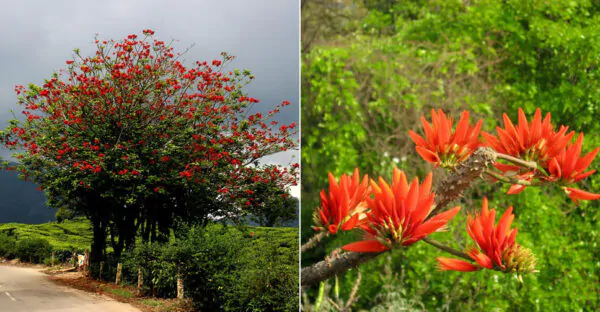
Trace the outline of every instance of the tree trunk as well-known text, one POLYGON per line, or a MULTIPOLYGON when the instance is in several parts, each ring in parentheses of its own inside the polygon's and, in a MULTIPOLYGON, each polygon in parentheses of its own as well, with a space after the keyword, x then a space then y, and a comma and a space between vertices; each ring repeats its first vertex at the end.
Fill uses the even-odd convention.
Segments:
POLYGON ((89 219, 92 223, 93 229, 93 239, 91 248, 90 261, 92 263, 97 263, 104 260, 104 251, 106 247, 106 225, 103 221, 101 217, 96 213, 89 219))

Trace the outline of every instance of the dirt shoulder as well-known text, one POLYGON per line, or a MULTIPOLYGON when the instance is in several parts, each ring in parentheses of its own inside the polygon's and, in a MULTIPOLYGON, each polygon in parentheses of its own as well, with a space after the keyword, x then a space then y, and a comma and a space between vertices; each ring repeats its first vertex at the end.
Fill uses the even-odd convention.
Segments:
POLYGON ((189 301, 185 301, 181 302, 176 299, 166 299, 146 297, 141 297, 137 296, 137 288, 129 286, 118 286, 111 282, 94 280, 94 279, 84 277, 81 272, 66 272, 59 269, 47 269, 42 271, 48 275, 48 279, 57 284, 66 286, 95 294, 107 296, 117 301, 130 304, 145 312, 162 312, 171 311, 176 312, 193 311, 189 301))

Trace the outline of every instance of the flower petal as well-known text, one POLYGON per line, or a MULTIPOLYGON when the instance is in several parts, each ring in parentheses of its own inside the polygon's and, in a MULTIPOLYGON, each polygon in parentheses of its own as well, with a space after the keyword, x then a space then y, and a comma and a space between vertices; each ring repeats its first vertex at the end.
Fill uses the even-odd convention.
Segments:
POLYGON ((600 194, 596 194, 588 192, 578 189, 568 187, 564 187, 563 189, 572 200, 576 203, 578 203, 578 200, 595 200, 600 199, 600 194))
POLYGON ((466 272, 470 272, 480 270, 480 268, 468 262, 462 260, 442 257, 438 257, 437 260, 439 264, 438 268, 441 270, 450 270, 466 272))
POLYGON ((380 243, 379 241, 375 240, 364 240, 366 241, 361 241, 349 244, 346 245, 341 248, 346 251, 359 252, 382 252, 389 249, 388 247, 380 243))

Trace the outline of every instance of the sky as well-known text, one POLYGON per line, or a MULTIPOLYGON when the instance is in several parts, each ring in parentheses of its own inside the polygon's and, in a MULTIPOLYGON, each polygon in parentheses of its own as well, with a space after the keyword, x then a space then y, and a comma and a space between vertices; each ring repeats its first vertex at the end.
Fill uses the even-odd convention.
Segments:
MULTIPOLYGON (((73 49, 80 48, 82 55, 92 55, 95 47, 93 41, 96 33, 100 39, 121 39, 130 34, 140 34, 143 29, 155 30, 155 37, 166 42, 175 39, 175 51, 182 51, 193 45, 192 49, 184 56, 184 64, 192 64, 196 61, 209 61, 220 58, 220 52, 226 52, 237 57, 226 69, 250 69, 255 76, 254 80, 246 89, 249 95, 261 100, 256 109, 265 111, 284 100, 290 101, 291 105, 282 110, 278 120, 286 124, 299 121, 299 1, 287 0, 257 0, 185 1, 129 0, 87 1, 59 1, 30 0, 5 2, 0 13, 0 76, 0 128, 4 128, 7 120, 12 118, 11 109, 20 114, 14 89, 15 85, 41 84, 55 72, 66 66, 64 62, 72 57, 73 49)), ((299 162, 299 151, 290 151, 270 156, 263 162, 286 165, 292 162, 299 162)), ((2 150, 0 154, 4 159, 10 158, 10 151, 2 150)), ((299 197, 299 187, 293 187, 292 195, 299 197)))

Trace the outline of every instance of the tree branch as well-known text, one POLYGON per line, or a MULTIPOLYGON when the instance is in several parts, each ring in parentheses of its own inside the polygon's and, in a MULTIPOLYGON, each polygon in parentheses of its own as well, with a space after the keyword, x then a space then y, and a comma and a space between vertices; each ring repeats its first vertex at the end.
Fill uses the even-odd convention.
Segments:
POLYGON ((538 168, 538 166, 536 162, 523 160, 512 156, 496 152, 495 153, 497 158, 506 160, 514 164, 529 168, 534 170, 538 168))
POLYGON ((467 254, 463 252, 454 249, 439 242, 428 237, 426 237, 421 240, 439 249, 461 258, 471 261, 473 261, 473 259, 467 254))
MULTIPOLYGON (((465 161, 456 167, 455 173, 449 176, 438 184, 436 195, 436 204, 429 217, 430 218, 441 211, 448 203, 462 195, 463 191, 469 187, 474 180, 480 177, 489 166, 495 162, 497 153, 490 148, 484 147, 480 147, 465 161)), ((379 253, 363 253, 347 252, 332 260, 324 260, 302 269, 301 274, 301 286, 307 286, 312 285, 327 279, 335 275, 346 271, 351 268, 376 257, 385 252, 379 253)))
POLYGON ((304 252, 316 246, 318 242, 328 235, 328 232, 326 231, 322 231, 318 233, 311 238, 310 238, 308 242, 307 242, 301 246, 301 252, 304 252))

